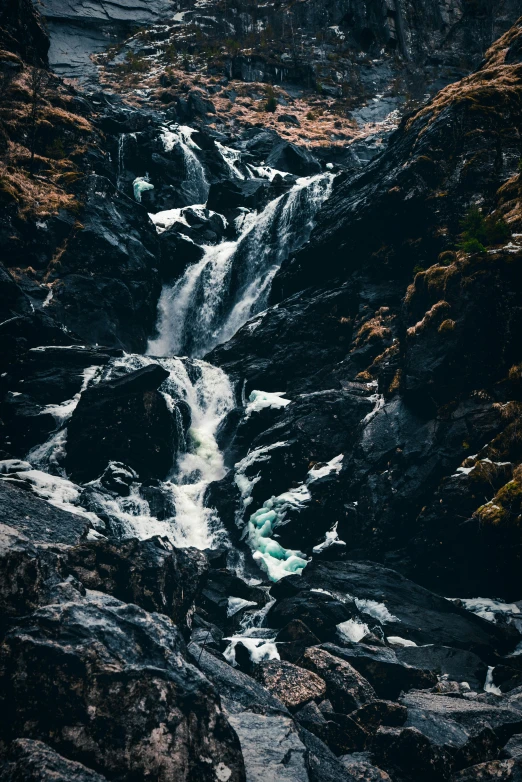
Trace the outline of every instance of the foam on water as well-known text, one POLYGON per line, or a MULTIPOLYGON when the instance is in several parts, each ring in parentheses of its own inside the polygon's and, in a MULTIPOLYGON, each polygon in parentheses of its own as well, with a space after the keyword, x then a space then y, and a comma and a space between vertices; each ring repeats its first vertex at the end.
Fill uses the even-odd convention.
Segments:
POLYGON ((206 203, 209 191, 209 184, 204 167, 197 154, 201 149, 191 136, 197 131, 189 126, 177 125, 163 127, 161 133, 165 151, 172 151, 176 146, 180 149, 183 156, 185 169, 185 178, 184 182, 187 188, 193 195, 193 203, 201 204, 206 203))
POLYGON ((203 247, 205 254, 199 262, 188 267, 183 276, 172 285, 165 286, 160 297, 157 336, 149 344, 148 353, 156 355, 183 355, 202 356, 218 344, 226 341, 253 316, 265 308, 273 278, 283 261, 309 238, 316 213, 331 191, 333 175, 326 174, 300 179, 289 192, 273 200, 259 213, 244 214, 239 239, 214 246, 203 247))
POLYGON ((219 425, 235 404, 232 387, 225 373, 219 368, 199 360, 184 360, 177 358, 152 358, 134 355, 128 355, 112 362, 112 372, 123 367, 132 370, 151 363, 158 363, 169 372, 169 376, 159 388, 170 403, 171 410, 175 408, 177 400, 181 399, 189 405, 192 417, 185 451, 180 453, 169 477, 162 485, 162 490, 170 496, 176 513, 166 521, 159 521, 152 516, 147 502, 139 496, 137 487, 131 491, 131 498, 117 498, 109 502, 108 511, 120 520, 126 535, 144 538, 157 534, 165 535, 177 546, 184 547, 191 546, 202 549, 214 546, 227 537, 214 511, 205 507, 204 498, 209 483, 219 480, 226 474, 223 457, 216 441, 216 435, 219 425))

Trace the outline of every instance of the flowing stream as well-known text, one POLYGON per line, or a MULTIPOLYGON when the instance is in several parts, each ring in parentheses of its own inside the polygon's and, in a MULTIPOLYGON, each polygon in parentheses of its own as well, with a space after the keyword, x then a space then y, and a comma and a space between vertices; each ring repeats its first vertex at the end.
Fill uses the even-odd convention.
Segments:
MULTIPOLYGON (((193 546, 199 549, 214 548, 228 539, 216 512, 205 506, 205 493, 210 483, 222 479, 227 471, 216 438, 219 427, 236 404, 234 391, 224 371, 200 359, 213 347, 227 340, 251 318, 265 308, 272 281, 282 262, 309 239, 317 211, 330 194, 334 177, 328 173, 297 180, 286 193, 275 198, 259 211, 241 210, 236 226, 237 239, 212 246, 201 245, 204 253, 200 261, 192 264, 174 285, 165 285, 161 295, 156 336, 150 341, 146 355, 127 355, 111 360, 105 368, 94 367, 86 370, 83 388, 90 384, 106 381, 153 363, 160 363, 170 375, 159 387, 177 424, 178 454, 169 476, 158 486, 169 512, 158 514, 136 476, 132 478, 128 497, 104 491, 99 479, 90 485, 97 495, 102 514, 111 520, 112 529, 123 537, 147 538, 153 535, 167 536, 177 547, 193 546), (188 430, 181 410, 191 411, 188 430)), ((81 397, 79 393, 72 399, 44 411, 53 414, 60 426, 47 442, 33 450, 28 457, 34 467, 30 480, 35 490, 57 505, 68 508, 81 503, 81 489, 70 482, 63 469, 63 458, 67 445, 67 422, 81 397)), ((203 216, 209 189, 208 173, 200 159, 200 149, 192 137, 195 131, 185 126, 162 127, 160 135, 166 151, 178 147, 182 154, 184 170, 184 192, 191 203, 181 208, 151 216, 159 232, 169 230, 171 224, 184 220, 184 208, 203 216)), ((278 172, 262 167, 254 168, 242 161, 240 152, 218 144, 217 148, 231 177, 239 181, 256 177, 271 180, 278 172)), ((281 406, 290 402, 273 395, 262 395, 245 411, 275 404, 281 406)), ((118 182, 124 177, 126 136, 122 135, 118 154, 118 182)))

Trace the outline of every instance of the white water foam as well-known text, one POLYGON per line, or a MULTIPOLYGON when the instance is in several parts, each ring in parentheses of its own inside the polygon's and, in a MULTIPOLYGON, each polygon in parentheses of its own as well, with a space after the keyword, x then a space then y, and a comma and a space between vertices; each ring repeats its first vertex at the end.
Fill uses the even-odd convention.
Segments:
POLYGON ((241 234, 237 240, 203 248, 205 254, 199 262, 188 267, 183 276, 171 286, 165 286, 160 297, 157 336, 149 344, 147 353, 154 355, 184 355, 203 356, 216 345, 226 341, 253 316, 265 308, 272 281, 283 260, 309 238, 316 213, 331 191, 333 175, 326 174, 300 179, 289 192, 273 200, 259 213, 246 214, 243 220, 241 234))

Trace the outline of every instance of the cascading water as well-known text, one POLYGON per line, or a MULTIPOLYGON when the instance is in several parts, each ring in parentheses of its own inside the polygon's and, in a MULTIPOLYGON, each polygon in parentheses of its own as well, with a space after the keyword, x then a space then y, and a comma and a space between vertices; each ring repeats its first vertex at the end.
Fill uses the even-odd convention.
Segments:
POLYGON ((187 192, 188 204, 203 204, 207 201, 209 190, 209 184, 204 167, 197 155, 197 151, 201 151, 199 146, 193 141, 192 136, 196 131, 188 126, 162 127, 161 135, 166 153, 172 151, 175 146, 179 147, 183 155, 185 170, 185 179, 184 184, 187 192))
MULTIPOLYGON (((149 537, 154 534, 166 535, 176 545, 182 547, 191 546, 201 549, 215 546, 226 537, 214 512, 204 506, 204 494, 210 482, 221 479, 225 474, 223 458, 215 438, 219 425, 235 404, 233 391, 227 376, 221 369, 200 360, 184 360, 177 358, 153 359, 169 372, 169 376, 160 387, 173 414, 179 413, 176 403, 179 399, 188 404, 192 418, 184 451, 180 453, 168 479, 161 484, 161 489, 170 498, 173 509, 172 517, 161 521, 154 519, 147 501, 139 497, 139 486, 136 486, 130 498, 118 498, 109 501, 108 513, 118 519, 126 536, 149 537)), ((132 371, 154 362, 149 358, 137 355, 128 355, 112 362, 104 379, 109 379, 123 369, 132 371)))
MULTIPOLYGON (((109 520, 112 534, 143 539, 155 535, 167 536, 177 547, 215 548, 228 537, 215 511, 205 506, 205 493, 210 483, 222 479, 227 471, 216 438, 219 426, 236 404, 233 389, 224 371, 199 359, 215 345, 228 340, 245 322, 265 308, 272 280, 284 259, 308 240, 317 211, 329 196, 334 176, 329 173, 298 179, 288 192, 274 199, 260 213, 241 210, 235 224, 237 240, 203 247, 203 259, 189 266, 183 276, 173 285, 164 287, 159 304, 158 336, 149 343, 147 355, 128 355, 113 359, 105 366, 86 369, 82 391, 90 384, 107 381, 157 362, 170 374, 159 388, 177 424, 177 455, 168 478, 155 486, 165 500, 163 511, 155 514, 149 495, 134 472, 124 465, 112 463, 112 468, 125 473, 129 480, 127 497, 106 489, 100 478, 89 485, 97 493, 97 515, 109 520), (192 418, 187 429, 187 410, 192 418)), ((47 441, 27 455, 36 469, 26 475, 36 491, 53 503, 93 516, 88 500, 82 510, 83 490, 68 480, 63 467, 67 441, 67 422, 80 398, 80 392, 71 400, 43 411, 53 413, 60 427, 47 441)), ((185 214, 200 215, 202 220, 216 216, 205 208, 209 190, 206 170, 199 157, 200 148, 192 138, 194 129, 177 125, 161 128, 161 136, 166 152, 179 146, 184 164, 183 198, 188 200, 187 206, 151 215, 159 234, 178 224, 191 225, 185 214)), ((242 161, 241 153, 216 142, 217 148, 232 177, 240 181, 252 178, 272 179, 278 172, 262 166, 256 169, 242 161)), ((263 395, 258 394, 246 410, 246 416, 265 406, 283 406, 290 403, 277 394, 263 395)), ((121 135, 118 153, 118 183, 124 178, 126 135, 121 135)), ((285 575, 293 570, 289 557, 281 571, 285 575)), ((244 626, 244 637, 260 628, 244 626)), ((143 189, 153 187, 143 177, 143 189)), ((307 563, 299 559, 300 567, 307 563)))
POLYGON ((282 262, 309 239, 316 213, 331 191, 333 175, 327 174, 300 179, 289 192, 271 201, 262 212, 247 214, 238 240, 204 248, 205 254, 201 261, 189 267, 181 279, 172 286, 163 288, 159 306, 158 336, 150 342, 147 353, 158 355, 204 355, 216 345, 226 341, 250 318, 265 308, 272 281, 282 262))

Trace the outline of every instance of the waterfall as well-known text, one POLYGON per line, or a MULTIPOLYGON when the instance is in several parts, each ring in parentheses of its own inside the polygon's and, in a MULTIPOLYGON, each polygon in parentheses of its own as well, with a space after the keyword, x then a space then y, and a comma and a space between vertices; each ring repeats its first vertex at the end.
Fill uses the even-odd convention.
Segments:
POLYGON ((191 137, 197 131, 187 126, 162 127, 161 135, 166 153, 172 151, 175 146, 179 147, 183 155, 185 171, 185 177, 184 184, 193 196, 192 203, 197 204, 203 204, 207 201, 209 190, 209 183, 206 176, 205 169, 195 152, 202 150, 191 137))
POLYGON ((117 179, 116 184, 118 189, 121 190, 124 183, 125 169, 125 150, 126 140, 128 136, 136 140, 136 133, 129 133, 131 134, 121 133, 118 139, 118 149, 117 172, 117 179))
POLYGON ((272 281, 282 262, 309 239, 316 213, 331 191, 333 175, 329 173, 300 179, 289 192, 272 201, 259 213, 251 213, 246 216, 238 240, 204 248, 205 256, 197 263, 188 267, 184 275, 172 286, 167 286, 163 289, 159 304, 158 335, 149 344, 148 353, 154 355, 184 355, 203 356, 215 346, 229 339, 250 318, 265 308, 272 281))
POLYGON ((187 438, 167 480, 160 484, 162 492, 170 499, 174 511, 170 518, 160 521, 152 516, 148 503, 139 494, 139 486, 134 485, 129 498, 109 498, 106 503, 108 515, 116 518, 125 537, 135 536, 144 539, 156 534, 167 536, 174 545, 182 547, 192 546, 201 549, 214 547, 227 537, 214 511, 204 506, 205 493, 209 484, 224 477, 226 471, 222 454, 216 442, 216 435, 219 425, 235 405, 233 390, 226 374, 219 368, 197 359, 164 358, 154 359, 137 355, 127 355, 111 362, 105 379, 109 379, 124 370, 131 371, 152 363, 159 363, 170 373, 159 389, 166 398, 173 415, 179 416, 175 401, 182 400, 188 404, 192 419, 187 438))

